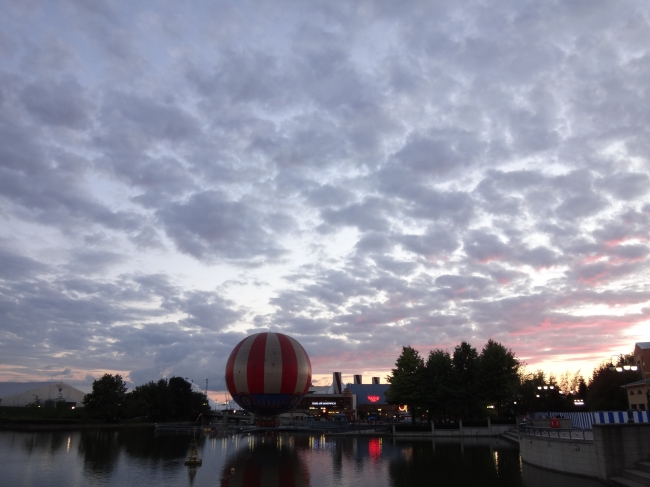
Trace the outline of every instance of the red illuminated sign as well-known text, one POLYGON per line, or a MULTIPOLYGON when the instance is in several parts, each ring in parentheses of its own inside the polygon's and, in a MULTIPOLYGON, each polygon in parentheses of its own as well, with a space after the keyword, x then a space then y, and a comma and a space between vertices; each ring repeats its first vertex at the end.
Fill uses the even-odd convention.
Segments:
POLYGON ((375 403, 379 401, 380 397, 378 396, 367 396, 367 398, 371 403, 375 403))

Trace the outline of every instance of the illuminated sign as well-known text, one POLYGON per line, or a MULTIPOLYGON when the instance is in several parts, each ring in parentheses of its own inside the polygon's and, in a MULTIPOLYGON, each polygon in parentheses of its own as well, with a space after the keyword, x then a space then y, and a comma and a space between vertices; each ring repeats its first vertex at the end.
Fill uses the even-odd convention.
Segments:
POLYGON ((313 402, 312 405, 319 406, 335 406, 336 404, 336 402, 332 401, 315 401, 317 402, 313 402))
POLYGON ((406 412, 408 408, 407 409, 407 405, 399 405, 399 411, 404 412, 406 412))
POLYGON ((371 403, 375 403, 379 401, 380 397, 378 396, 367 396, 367 398, 371 403))

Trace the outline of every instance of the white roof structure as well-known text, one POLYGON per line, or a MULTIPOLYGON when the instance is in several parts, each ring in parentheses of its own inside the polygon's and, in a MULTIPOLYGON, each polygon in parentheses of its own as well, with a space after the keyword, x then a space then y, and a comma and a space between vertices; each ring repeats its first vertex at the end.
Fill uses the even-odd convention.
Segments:
POLYGON ((0 382, 0 405, 5 406, 14 406, 23 407, 38 400, 42 402, 50 400, 63 400, 69 403, 76 403, 76 407, 83 407, 82 403, 85 393, 63 382, 0 382))
POLYGON ((642 349, 650 349, 650 342, 637 342, 635 345, 642 349))

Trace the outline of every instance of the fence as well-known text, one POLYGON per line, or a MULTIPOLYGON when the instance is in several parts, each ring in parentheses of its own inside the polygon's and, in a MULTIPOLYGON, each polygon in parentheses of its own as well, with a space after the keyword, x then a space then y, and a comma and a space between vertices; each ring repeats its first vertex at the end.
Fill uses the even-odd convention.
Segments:
POLYGON ((627 423, 631 417, 634 423, 646 423, 650 422, 650 411, 637 411, 631 410, 629 411, 617 411, 595 412, 593 413, 593 424, 606 424, 627 423))
POLYGON ((545 428, 522 425, 518 428, 521 435, 532 436, 543 438, 561 438, 571 440, 588 440, 593 441, 593 434, 592 430, 559 428, 545 428))
POLYGON ((557 412, 543 413, 539 412, 531 414, 531 419, 542 419, 546 418, 559 417, 570 418, 573 428, 591 430, 593 424, 604 424, 627 423, 629 418, 630 413, 634 423, 650 423, 650 411, 609 411, 587 412, 557 412))

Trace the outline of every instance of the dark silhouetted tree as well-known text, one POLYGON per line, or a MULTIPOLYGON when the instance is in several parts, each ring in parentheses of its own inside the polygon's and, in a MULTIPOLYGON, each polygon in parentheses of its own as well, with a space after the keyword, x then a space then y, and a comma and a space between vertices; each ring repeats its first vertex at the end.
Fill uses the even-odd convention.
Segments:
POLYGON ((419 416, 424 402, 423 387, 423 382, 424 362, 418 351, 409 346, 404 346, 402 352, 395 364, 396 366, 387 378, 390 385, 386 393, 387 401, 392 404, 406 404, 412 412, 413 419, 419 416))
POLYGON ((445 418, 447 415, 452 391, 454 387, 453 378, 453 369, 452 360, 448 352, 438 349, 430 352, 424 367, 423 375, 424 383, 423 387, 424 401, 424 405, 429 412, 429 419, 440 418, 445 418))
POLYGON ((125 404, 125 400, 127 388, 125 383, 120 375, 105 374, 99 379, 93 381, 92 392, 84 396, 83 403, 88 414, 94 417, 102 419, 106 421, 116 421, 120 418, 122 409, 125 404))
POLYGON ((462 342, 461 344, 455 347, 452 357, 453 373, 453 388, 451 396, 455 413, 462 418, 469 418, 479 416, 479 392, 477 388, 478 356, 476 349, 466 342, 462 342))
POLYGON ((624 370, 620 372, 610 370, 610 365, 617 366, 630 365, 634 364, 633 357, 630 353, 629 355, 621 355, 616 363, 612 364, 608 363, 603 363, 594 369, 591 379, 587 387, 587 397, 585 401, 587 408, 592 411, 621 410, 625 410, 629 407, 627 395, 627 390, 623 386, 628 383, 642 379, 640 371, 624 370))
POLYGON ((497 408, 498 416, 500 416, 504 406, 508 403, 511 403, 516 394, 519 383, 519 369, 520 365, 513 352, 497 342, 489 339, 482 351, 478 359, 478 387, 480 392, 480 396, 486 401, 494 404, 497 408))

